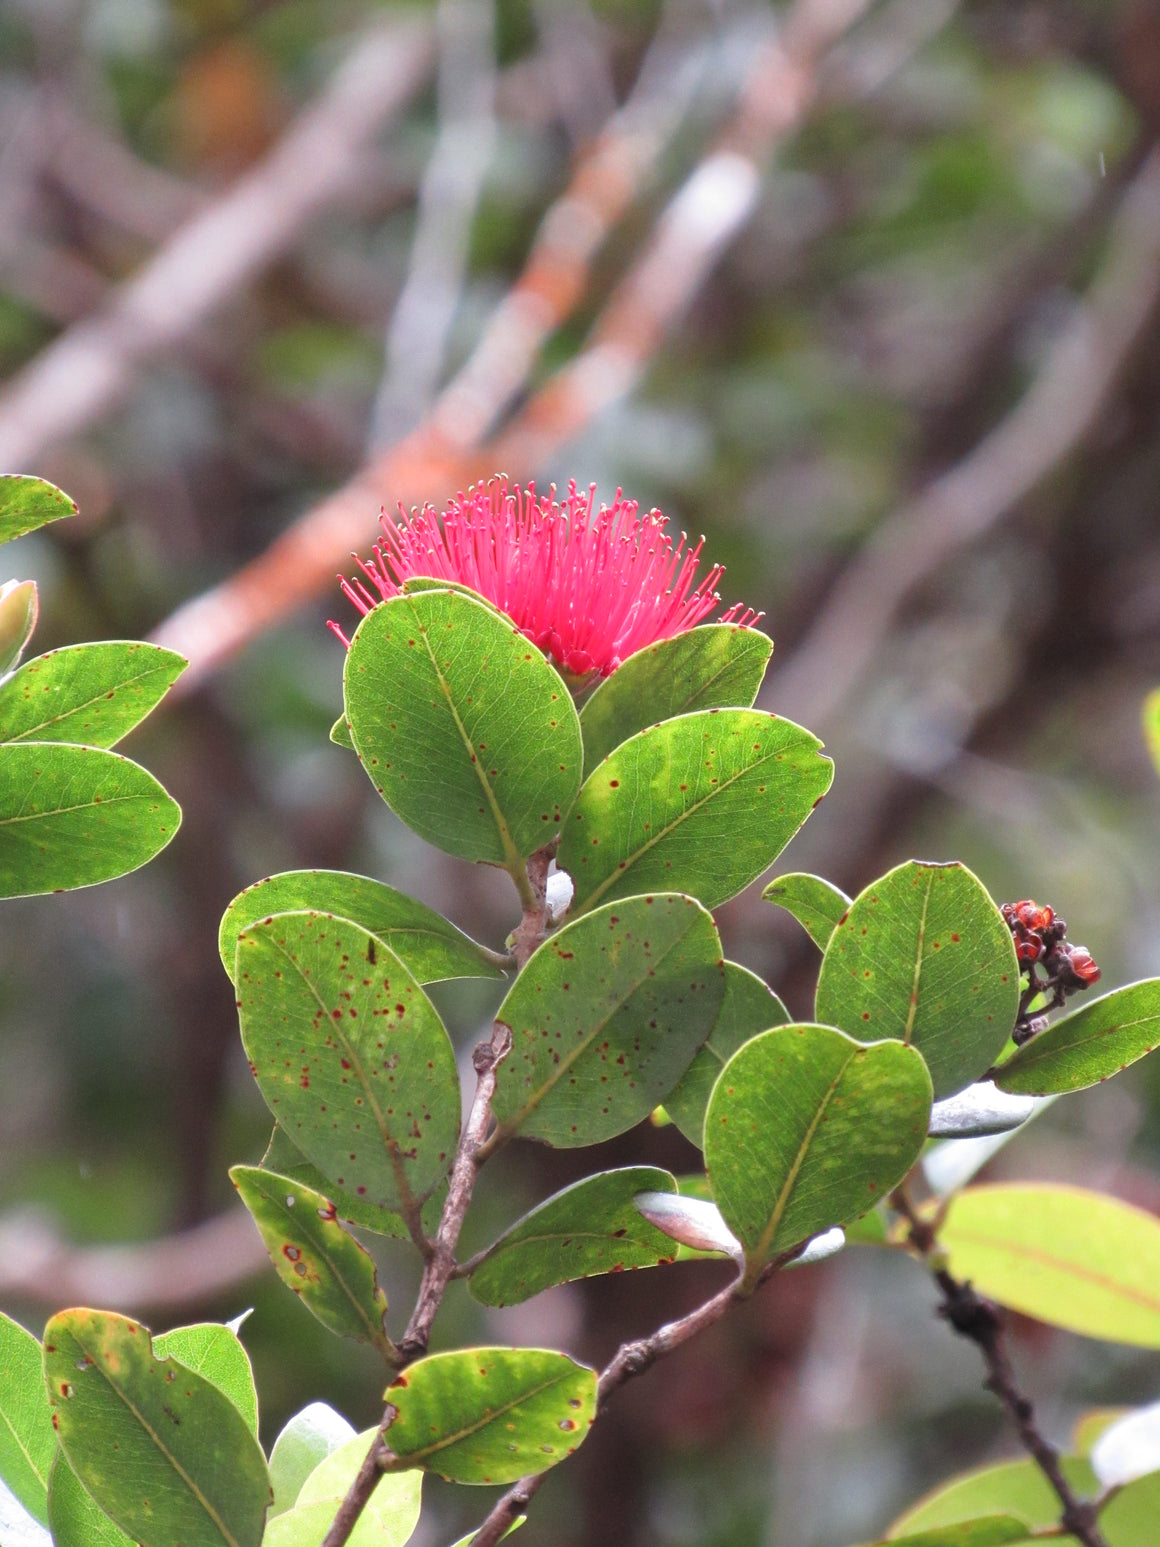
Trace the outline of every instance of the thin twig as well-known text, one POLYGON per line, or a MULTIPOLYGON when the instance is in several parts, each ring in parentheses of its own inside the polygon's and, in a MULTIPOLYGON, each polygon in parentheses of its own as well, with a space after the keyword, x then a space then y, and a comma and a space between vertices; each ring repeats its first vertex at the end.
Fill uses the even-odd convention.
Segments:
POLYGON ((548 920, 547 881, 549 868, 555 848, 554 843, 535 852, 527 862, 526 871, 527 890, 520 889, 524 915, 512 938, 512 953, 521 971, 544 938, 548 920))
MULTIPOLYGON (((430 1331, 455 1268, 455 1250, 481 1163, 481 1150, 491 1118, 490 1102, 494 1093, 498 1066, 511 1049, 511 1029, 496 1022, 490 1040, 475 1047, 472 1060, 478 1079, 471 1110, 460 1138, 450 1176, 447 1198, 432 1247, 426 1261, 415 1306, 404 1334, 398 1345, 402 1368, 426 1354, 430 1331)), ((382 1436, 397 1412, 389 1403, 377 1434, 321 1546, 344 1547, 376 1487, 391 1454, 382 1436)))
POLYGON ((1108 1547, 1097 1523, 1099 1503, 1078 1498, 1062 1471, 1061 1453, 1037 1427, 1032 1403, 1019 1388, 1006 1346, 1002 1316, 999 1307, 976 1292, 969 1282, 958 1281, 938 1260, 936 1227, 917 1212, 903 1187, 891 1195, 891 1204, 907 1223, 909 1243, 925 1262, 944 1296, 939 1310, 956 1332, 978 1346, 987 1368, 986 1387, 998 1397, 1013 1421, 1021 1443, 1054 1490, 1062 1506, 1060 1525, 1087 1547, 1108 1547))

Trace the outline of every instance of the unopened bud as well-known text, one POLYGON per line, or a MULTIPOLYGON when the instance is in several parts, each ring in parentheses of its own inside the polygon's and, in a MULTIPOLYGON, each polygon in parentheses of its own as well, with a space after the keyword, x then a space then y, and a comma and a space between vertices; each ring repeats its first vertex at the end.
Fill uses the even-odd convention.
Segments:
POLYGON ((16 666, 36 626, 38 615, 38 591, 34 581, 9 581, 0 586, 0 675, 7 674, 16 666))

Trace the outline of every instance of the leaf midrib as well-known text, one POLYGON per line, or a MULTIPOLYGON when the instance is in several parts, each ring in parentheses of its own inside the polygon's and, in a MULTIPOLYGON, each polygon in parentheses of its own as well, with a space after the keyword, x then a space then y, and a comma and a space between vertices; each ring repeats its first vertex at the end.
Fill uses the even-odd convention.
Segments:
POLYGON ((953 1254, 955 1238, 996 1251, 1008 1252, 1015 1256, 1056 1270, 1134 1302, 1160 1315, 1160 1297, 1150 1297, 1144 1292, 1082 1266, 1069 1259, 1058 1257, 1042 1248, 1016 1243, 1007 1238, 989 1236, 967 1228, 952 1226, 950 1248, 953 1254))
MULTIPOLYGON (((70 1333, 85 1356, 104 1379, 108 1387, 119 1399, 139 1423, 161 1454, 178 1474, 218 1529, 230 1547, 241 1547, 238 1538, 231 1533, 206 1496, 174 1455, 165 1445, 160 1436, 123 1390, 119 1388, 106 1371, 97 1357, 86 1348, 79 1333, 75 1329, 70 1333)), ((154 1363, 165 1363, 156 1360, 150 1350, 149 1359, 154 1363)), ((198 1379, 206 1379, 190 1371, 198 1379)))
MULTIPOLYGON (((35 741, 41 739, 38 733, 84 712, 91 707, 107 701, 111 693, 117 695, 150 677, 164 672, 165 668, 156 664, 131 676, 120 679, 87 699, 75 704, 59 713, 41 720, 34 726, 15 735, 0 737, 0 744, 16 745, 26 740, 35 741)), ((129 733, 156 705, 150 705, 134 723, 126 727, 118 738, 129 733)), ((0 703, 0 714, 4 707, 0 703)))
MULTIPOLYGON (((410 1465, 441 1452, 483 1430, 510 1411, 558 1385, 563 1384, 572 1378, 574 1372, 570 1371, 549 1377, 537 1386, 525 1389, 509 1401, 489 1410, 484 1417, 462 1429, 446 1435, 426 1447, 397 1456, 398 1460, 410 1465)), ((390 1428, 385 1433, 389 1445, 390 1428)), ((390 1400, 389 1387, 386 1400, 390 1400)))
POLYGON ((413 601, 408 598, 418 634, 422 641, 441 689, 446 699, 449 712, 469 757, 469 766, 473 769, 483 791, 499 836, 505 864, 509 869, 522 864, 522 857, 518 852, 489 780, 484 774, 482 764, 475 752, 474 746, 466 731, 452 697, 450 688, 439 666, 429 638, 429 625, 421 623, 413 601))
MULTIPOLYGON (((405 1173, 397 1139, 391 1137, 375 1094, 364 1071, 363 1062, 359 1053, 350 1042, 340 1022, 330 1021, 351 1058, 353 1066, 369 1103, 387 1153, 400 1197, 400 1212, 405 1216, 418 1206, 405 1173)), ((330 1019, 330 1010, 313 983, 305 975, 293 956, 270 933, 264 937, 282 954, 325 1015, 330 1019)))
MULTIPOLYGON (((577 1048, 563 1058, 553 1073, 532 1098, 509 1120, 498 1125, 507 1133, 515 1132, 531 1112, 536 1110, 544 1098, 587 1050, 609 1022, 649 978, 647 970, 643 978, 636 980, 616 1002, 602 1019, 594 1025, 590 1033, 577 1048)), ((674 938, 661 954, 653 959, 658 968, 678 946, 684 942, 697 921, 696 918, 674 938)))
MULTIPOLYGON (((759 758, 745 764, 737 773, 710 789, 703 797, 687 806, 668 824, 631 852, 624 856, 623 868, 618 864, 593 891, 586 896, 581 906, 575 910, 577 917, 591 910, 611 887, 624 877, 626 871, 659 843, 709 803, 768 761, 776 760, 778 754, 772 750, 759 758)), ((577 799, 578 804, 583 795, 583 789, 577 799)))
POLYGON ((910 998, 902 1041, 910 1046, 919 1003, 919 990, 924 954, 926 927, 929 904, 934 882, 934 873, 929 871, 920 916, 910 998))
POLYGON ((11 1435, 19 1452, 23 1457, 34 1477, 47 1489, 48 1476, 47 1471, 42 1475, 34 1460, 32 1455, 5 1409, 0 1408, 0 1420, 11 1435))
POLYGON ((753 1261, 763 1262, 773 1242, 815 1134, 837 1090, 853 1059, 859 1056, 859 1050, 853 1049, 846 1055, 842 1064, 820 1102, 798 1149, 785 1181, 779 1193, 773 1210, 759 1241, 753 1261))
MULTIPOLYGON (((129 802, 156 801, 160 798, 154 794, 137 793, 104 797, 99 801, 91 799, 83 803, 71 806, 49 809, 24 815, 4 816, 0 817, 0 828, 30 822, 50 820, 99 807, 107 808, 114 805, 129 802)), ((66 745, 60 744, 45 743, 45 745, 66 745)))

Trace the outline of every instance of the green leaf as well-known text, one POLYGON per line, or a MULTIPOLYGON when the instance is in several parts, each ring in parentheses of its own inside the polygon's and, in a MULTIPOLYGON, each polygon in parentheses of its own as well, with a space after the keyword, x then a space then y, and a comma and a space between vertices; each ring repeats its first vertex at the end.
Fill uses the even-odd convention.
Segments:
POLYGON ((337 1334, 369 1343, 390 1359, 395 1351, 382 1326, 388 1300, 378 1284, 374 1260, 338 1222, 335 1204, 322 1194, 288 1178, 256 1167, 234 1166, 229 1173, 258 1228, 277 1273, 321 1323, 337 1334))
POLYGON ((487 1305, 500 1306, 520 1303, 546 1288, 585 1277, 653 1266, 670 1261, 676 1256, 672 1240, 641 1217, 633 1202, 635 1194, 650 1191, 676 1194, 676 1180, 667 1172, 653 1167, 637 1166, 601 1173, 572 1184, 526 1214, 496 1241, 468 1280, 472 1297, 487 1305))
POLYGON ((725 990, 719 938, 711 916, 691 897, 661 894, 613 903, 565 927, 538 947, 495 1014, 513 1033, 513 1050, 499 1067, 492 1107, 501 1130, 567 1148, 613 1137, 640 1122, 670 1091, 712 1029, 725 990))
POLYGON ((1148 979, 1113 991, 1084 1005, 1039 1033, 1002 1064, 993 1079, 1002 1091, 1032 1095, 1060 1094, 1087 1088, 1116 1074, 1160 1045, 1160 979, 1148 979))
POLYGON ((42 479, 28 475, 2 475, 0 479, 0 543, 5 543, 48 523, 77 513, 77 504, 59 489, 42 479))
POLYGON ((146 642, 111 641, 65 647, 34 658, 0 684, 0 742, 28 741, 81 744, 109 749, 150 713, 185 669, 188 662, 177 653, 146 642))
POLYGON ((470 1348, 432 1356, 415 1363, 388 1387, 384 1398, 398 1412, 385 1434, 398 1466, 420 1466, 454 1482, 470 1484, 508 1484, 531 1472, 541 1471, 570 1456, 585 1437, 595 1414, 597 1379, 595 1372, 558 1352, 538 1349, 470 1348))
POLYGON ((96 884, 130 872, 147 862, 169 843, 180 825, 180 809, 151 774, 126 758, 106 750, 69 745, 33 743, 0 747, 0 897, 35 895, 96 884))
MULTIPOLYGON (((321 1460, 303 1484, 294 1507, 270 1520, 261 1547, 319 1547, 323 1540, 348 1489, 359 1470, 377 1433, 373 1428, 355 1436, 321 1460)), ((420 1515, 422 1473, 412 1469, 381 1478, 348 1540, 348 1547, 403 1547, 415 1530, 420 1515)))
POLYGON ((844 920, 852 901, 845 893, 822 878, 807 873, 793 873, 778 877, 761 892, 764 899, 786 910, 800 923, 816 946, 824 952, 835 928, 844 920))
MULTIPOLYGON (((923 1499, 892 1526, 889 1541, 910 1544, 915 1533, 971 1520, 985 1513, 1006 1513, 1023 1517, 1033 1531, 1045 1532, 1058 1525, 1061 1509, 1057 1495, 1034 1462, 1028 1459, 990 1466, 951 1480, 923 1499)), ((1156 1547, 1156 1521, 1160 1516, 1160 1473, 1153 1473, 1125 1487, 1100 1511, 1099 1526, 1109 1547, 1156 1547)), ((1064 1475, 1078 1496, 1092 1498, 1101 1490, 1088 1462, 1069 1456, 1061 1461, 1064 1475)), ((1071 1535, 1052 1539, 1053 1547, 1079 1547, 1071 1535)))
POLYGON ((454 1052, 441 1019, 397 955, 376 937, 353 923, 312 912, 291 912, 254 925, 239 936, 235 979, 243 1043, 264 1099, 295 1145, 339 1188, 405 1214, 433 1191, 450 1169, 459 1131, 460 1093, 454 1052))
POLYGON ((133 1547, 131 1539, 110 1519, 85 1490, 63 1451, 57 1447, 51 1470, 48 1497, 48 1518, 55 1547, 133 1547))
POLYGON ((896 1038, 919 1048, 930 1070, 936 1099, 952 1095, 984 1075, 1008 1039, 1019 1009, 1019 970, 1010 931, 980 881, 962 865, 911 861, 899 866, 862 891, 830 938, 823 959, 816 996, 816 1018, 863 1039, 896 1038))
POLYGON ((145 1327, 111 1313, 71 1309, 51 1318, 45 1333, 45 1372, 59 1440, 80 1481, 102 1509, 141 1547, 259 1547, 269 1492, 265 1460, 242 1415, 214 1384, 171 1359, 156 1360, 145 1327))
POLYGON ((353 1426, 325 1402, 313 1402, 293 1416, 278 1435, 270 1454, 269 1471, 273 1494, 269 1518, 279 1515, 293 1506, 306 1479, 323 1460, 356 1436, 353 1426))
POLYGON ((819 755, 821 742, 800 727, 771 715, 741 709, 704 711, 665 721, 633 736, 597 766, 584 785, 565 824, 557 862, 575 881, 574 915, 617 898, 658 889, 688 891, 711 909, 739 892, 772 863, 829 788, 834 765, 819 755))
POLYGON ((219 951, 227 973, 232 977, 235 965, 238 936, 254 924, 275 914, 310 910, 349 919, 379 939, 400 958, 417 981, 424 983, 459 977, 503 978, 494 953, 479 945, 433 909, 384 884, 364 876, 329 870, 300 870, 278 874, 253 884, 233 899, 224 913, 219 932, 219 951))
POLYGON ((1160 774, 1160 688, 1152 690, 1146 697, 1142 707, 1142 724, 1146 745, 1157 773, 1160 774))
POLYGON ((675 1088, 665 1097, 665 1111, 687 1139, 698 1147, 702 1145, 705 1112, 714 1083, 728 1059, 747 1041, 760 1032, 787 1023, 791 1017, 782 1002, 757 975, 735 963, 725 961, 725 993, 712 1032, 675 1088))
POLYGON ((858 1218, 903 1179, 923 1147, 931 1102, 930 1080, 920 1054, 891 1040, 864 1046, 831 1027, 806 1024, 774 1029, 748 1042, 726 1065, 714 1087, 705 1120, 705 1159, 713 1193, 727 1224, 745 1248, 750 1274, 775 1255, 829 1228, 858 1218))
POLYGON ((938 1236, 956 1277, 970 1279, 978 1290, 1001 1304, 1068 1330, 1113 1342, 1160 1349, 1160 1220, 1151 1214, 1110 1197, 1075 1187, 1042 1184, 978 1186, 961 1192, 953 1199, 938 1236))
MULTIPOLYGON (((329 1197, 336 1207, 338 1217, 367 1230, 398 1239, 409 1239, 409 1231, 400 1214, 335 1187, 316 1166, 306 1159, 280 1127, 275 1126, 265 1153, 260 1162, 261 1169, 287 1177, 329 1197)), ((440 1208, 444 1189, 440 1187, 424 1207, 425 1229, 427 1212, 438 1202, 440 1208)), ((439 1222, 437 1213, 433 1225, 439 1222)))
POLYGON ((153 1338, 153 1354, 158 1359, 172 1357, 216 1386, 229 1399, 242 1415, 254 1437, 258 1435, 258 1399, 249 1358, 237 1335, 230 1326, 212 1323, 203 1323, 175 1329, 153 1338))
POLYGON ((337 745, 354 751, 354 745, 344 712, 335 722, 330 731, 329 736, 330 741, 337 745))
MULTIPOLYGON (((1026 1521, 1014 1515, 1004 1514, 983 1517, 891 1539, 900 1547, 1003 1547, 1007 1544, 1020 1543, 1029 1544, 1031 1529, 1026 1521)), ((885 1541, 879 1541, 871 1547, 886 1547, 885 1541)))
POLYGON ((6 675, 16 667, 35 630, 39 614, 39 594, 35 582, 10 580, 0 585, 0 676, 6 675))
POLYGON ((748 708, 754 701, 774 645, 761 631, 725 624, 703 625, 645 648, 628 657, 590 696, 579 715, 584 741, 586 775, 617 746, 648 726, 689 712, 728 707, 748 708))
POLYGON ((401 595, 379 605, 360 624, 347 655, 345 673, 346 715, 360 760, 387 804, 412 829, 449 854, 514 867, 554 838, 579 789, 583 758, 579 721, 567 687, 542 654, 506 619, 466 595, 441 589, 401 595))
POLYGON ((0 1438, 0 1477, 20 1503, 42 1524, 48 1523, 47 1496, 49 1473, 56 1442, 44 1386, 41 1346, 35 1337, 16 1322, 0 1313, 0 1438))

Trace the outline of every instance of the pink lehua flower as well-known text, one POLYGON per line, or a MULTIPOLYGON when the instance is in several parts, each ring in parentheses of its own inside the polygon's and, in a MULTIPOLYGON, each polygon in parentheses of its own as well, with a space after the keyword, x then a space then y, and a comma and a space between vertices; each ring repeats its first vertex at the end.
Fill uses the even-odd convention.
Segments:
MULTIPOLYGON (((687 551, 684 533, 675 546, 659 510, 640 517, 637 504, 618 493, 613 505, 594 511, 594 488, 582 495, 572 483, 564 501, 494 479, 453 500, 441 516, 430 505, 397 522, 384 512, 381 517, 382 537, 368 562, 355 557, 363 578, 340 579, 343 593, 363 615, 398 593, 406 579, 419 576, 456 582, 471 588, 512 619, 520 631, 570 676, 609 675, 633 652, 696 626, 720 604, 715 587, 724 569, 715 564, 698 585, 694 583, 704 539, 687 551)), ((762 615, 737 603, 719 621, 747 628, 762 615)), ((349 648, 349 641, 336 622, 328 625, 349 648)))

